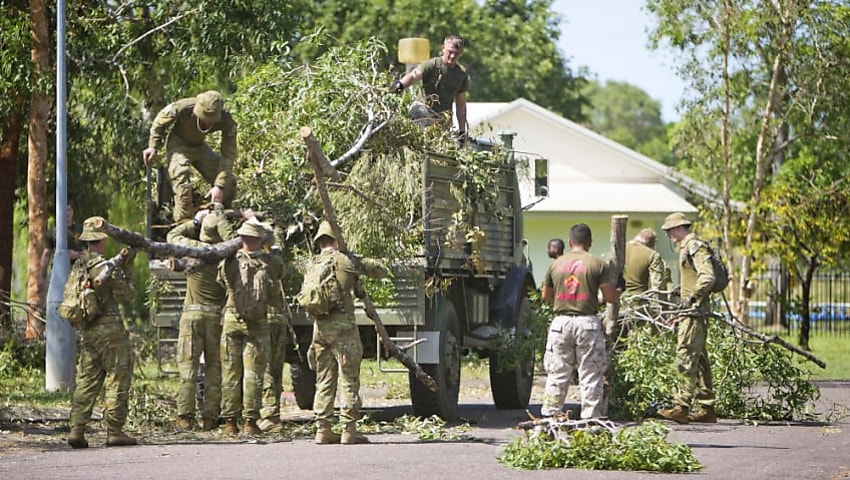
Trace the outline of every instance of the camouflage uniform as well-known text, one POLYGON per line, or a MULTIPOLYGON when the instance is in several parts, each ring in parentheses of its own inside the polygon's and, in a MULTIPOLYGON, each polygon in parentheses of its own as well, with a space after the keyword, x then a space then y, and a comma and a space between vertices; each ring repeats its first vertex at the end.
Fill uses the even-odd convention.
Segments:
POLYGON ((387 273, 377 262, 367 259, 352 259, 333 248, 324 248, 311 264, 325 265, 327 256, 335 257, 337 279, 342 290, 342 305, 338 310, 320 318, 314 318, 313 342, 317 379, 316 391, 314 399, 314 412, 318 421, 329 421, 333 418, 334 406, 338 383, 341 390, 340 420, 344 423, 354 422, 360 418, 360 409, 362 405, 359 390, 360 384, 359 373, 363 350, 358 330, 355 321, 355 312, 352 291, 358 275, 381 277, 387 273))
MULTIPOLYGON (((676 368, 681 375, 674 398, 675 403, 683 407, 690 407, 695 398, 702 407, 713 407, 715 400, 712 383, 712 376, 706 347, 707 329, 707 318, 703 315, 681 317, 677 327, 676 368)), ((706 243, 698 238, 694 233, 690 233, 681 241, 679 261, 681 280, 681 295, 683 299, 692 299, 692 305, 705 312, 709 311, 710 289, 714 282, 714 273, 706 243)))
MULTIPOLYGON (((221 352, 220 347, 222 327, 221 320, 221 311, 225 298, 225 290, 217 281, 217 265, 208 263, 187 275, 187 289, 180 321, 177 348, 177 359, 180 382, 177 399, 177 415, 187 423, 182 428, 191 426, 195 411, 195 402, 201 355, 204 359, 204 396, 201 414, 204 428, 208 430, 215 426, 220 413, 221 397, 221 352)), ((222 241, 219 230, 224 230, 228 239, 234 234, 223 212, 208 214, 201 223, 195 220, 187 221, 171 230, 167 235, 168 242, 187 246, 202 247, 222 241)))
POLYGON ((235 196, 236 190, 236 179, 231 170, 237 159, 237 126, 231 115, 223 106, 223 100, 219 92, 209 91, 192 98, 181 99, 168 105, 159 112, 152 123, 148 144, 149 148, 159 150, 170 127, 166 145, 166 159, 168 163, 168 174, 175 194, 174 217, 177 221, 191 218, 193 211, 192 187, 190 166, 194 166, 207 182, 223 189, 223 202, 228 205, 235 196), (207 134, 221 130, 221 155, 214 152, 205 141, 207 134), (207 131, 201 131, 199 120, 208 120, 212 124, 207 131))
POLYGON ((285 302, 282 294, 281 285, 285 268, 283 260, 279 254, 273 252, 270 257, 270 275, 272 282, 272 290, 269 305, 269 312, 268 316, 270 336, 269 362, 265 373, 261 414, 262 418, 274 423, 280 420, 280 397, 282 390, 282 381, 285 352, 288 343, 289 333, 289 328, 285 302))
POLYGON ((581 394, 581 418, 597 418, 605 415, 605 407, 603 399, 605 373, 608 365, 603 327, 597 313, 599 308, 598 291, 602 283, 611 283, 608 264, 587 252, 570 251, 561 256, 550 265, 544 281, 546 286, 554 291, 553 309, 555 317, 550 324, 543 364, 547 375, 541 412, 545 417, 561 412, 573 371, 578 367, 579 383, 581 394))
MULTIPOLYGON (((99 316, 87 322, 80 332, 80 350, 77 368, 76 382, 70 413, 71 434, 68 441, 76 448, 89 446, 83 436, 85 424, 90 420, 95 401, 103 388, 105 401, 103 416, 108 431, 107 444, 123 445, 136 444, 135 440, 125 436, 122 431, 128 414, 129 391, 133 372, 133 357, 132 348, 120 314, 117 300, 133 299, 135 287, 132 277, 132 265, 128 264, 121 268, 116 268, 106 281, 94 287, 99 300, 98 305, 99 316)), ((105 258, 102 254, 86 250, 75 260, 86 264, 89 279, 93 279, 102 271, 105 258)), ((91 238, 92 233, 84 229, 81 240, 90 241, 107 237, 102 233, 96 233, 97 238, 91 238)))
POLYGON ((269 323, 266 317, 253 320, 245 320, 237 314, 233 287, 234 280, 239 274, 239 263, 249 258, 258 258, 267 263, 269 255, 261 250, 252 252, 241 250, 235 256, 223 260, 219 267, 218 280, 227 290, 221 346, 223 358, 222 375, 222 418, 235 420, 241 412, 246 422, 255 426, 260 414, 263 386, 263 379, 270 349, 269 341, 269 323))

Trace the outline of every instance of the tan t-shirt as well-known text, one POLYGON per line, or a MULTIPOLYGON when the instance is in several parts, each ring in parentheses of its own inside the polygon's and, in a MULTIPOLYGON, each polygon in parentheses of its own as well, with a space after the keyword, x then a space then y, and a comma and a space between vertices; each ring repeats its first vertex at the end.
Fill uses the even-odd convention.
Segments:
POLYGON ((600 284, 605 283, 611 283, 610 270, 607 263, 601 259, 586 252, 570 252, 566 253, 553 262, 547 271, 544 284, 554 290, 554 298, 553 309, 556 314, 585 315, 594 315, 598 313, 599 307, 598 295, 600 284))

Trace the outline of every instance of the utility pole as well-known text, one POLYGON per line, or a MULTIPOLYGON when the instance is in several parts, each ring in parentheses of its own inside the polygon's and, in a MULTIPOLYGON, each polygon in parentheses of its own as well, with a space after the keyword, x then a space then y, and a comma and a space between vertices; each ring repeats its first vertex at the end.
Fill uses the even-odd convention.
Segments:
POLYGON ((68 226, 66 213, 67 195, 66 155, 67 147, 66 65, 65 30, 65 0, 57 0, 57 50, 56 109, 57 114, 56 147, 56 245, 48 290, 46 306, 47 321, 45 333, 46 341, 46 383, 45 387, 47 391, 70 391, 74 384, 76 347, 76 334, 67 320, 60 317, 58 313, 58 306, 62 301, 64 288, 70 269, 67 239, 68 226))

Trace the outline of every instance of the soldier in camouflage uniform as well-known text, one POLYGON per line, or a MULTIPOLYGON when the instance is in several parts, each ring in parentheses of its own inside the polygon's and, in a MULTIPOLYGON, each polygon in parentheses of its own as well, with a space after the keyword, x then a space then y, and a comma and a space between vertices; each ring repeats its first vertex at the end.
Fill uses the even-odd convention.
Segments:
POLYGON ((313 339, 311 346, 317 376, 314 403, 314 411, 317 424, 316 444, 341 443, 345 444, 368 443, 368 439, 356 430, 362 404, 359 391, 360 383, 359 374, 363 351, 359 333, 355 321, 352 291, 359 274, 382 279, 388 272, 375 261, 367 259, 353 259, 337 250, 337 241, 330 225, 323 221, 314 238, 321 250, 311 263, 314 269, 324 265, 328 256, 335 257, 335 270, 342 300, 336 310, 314 320, 313 339), (342 437, 331 430, 338 383, 341 390, 340 420, 345 424, 342 437))
POLYGON ((85 220, 79 240, 87 243, 86 250, 75 260, 86 264, 89 279, 94 287, 98 300, 98 317, 87 322, 80 332, 80 349, 75 388, 70 414, 71 430, 67 442, 74 448, 88 448, 88 443, 85 437, 85 425, 90 419, 95 402, 100 392, 104 390, 105 404, 103 418, 107 425, 107 446, 135 445, 138 441, 122 432, 128 413, 128 401, 132 374, 133 352, 116 300, 132 299, 135 288, 132 278, 132 262, 126 262, 123 267, 117 268, 101 285, 95 285, 93 281, 105 267, 105 252, 108 236, 98 226, 99 216, 85 220))
POLYGON ((272 247, 269 259, 269 268, 272 285, 269 304, 268 317, 270 336, 269 362, 265 372, 261 416, 262 420, 257 424, 262 431, 271 431, 280 425, 280 397, 282 390, 282 381, 286 347, 289 342, 289 320, 282 288, 282 283, 285 270, 285 265, 280 247, 272 247))
POLYGON ((608 365, 603 327, 597 313, 599 309, 598 294, 600 289, 605 302, 615 302, 619 295, 611 276, 609 264, 589 253, 592 241, 591 230, 586 224, 576 224, 571 227, 569 238, 570 251, 561 256, 550 265, 545 277, 542 294, 544 300, 553 304, 554 319, 550 323, 544 360, 547 376, 541 413, 545 416, 551 416, 561 412, 573 371, 577 368, 581 395, 581 418, 598 418, 607 414, 603 398, 605 373, 608 365))
POLYGON ((665 266, 660 254, 655 250, 656 236, 652 229, 647 228, 642 230, 630 241, 626 245, 625 262, 623 274, 625 279, 625 287, 624 295, 640 294, 650 290, 665 290, 665 266))
POLYGON ((662 417, 681 423, 697 422, 712 423, 717 422, 714 410, 715 396, 713 391, 711 370, 706 348, 707 328, 707 313, 709 309, 710 291, 715 279, 707 244, 690 231, 692 222, 687 219, 683 213, 674 213, 667 217, 662 227, 670 239, 679 244, 679 263, 681 282, 681 307, 694 312, 680 317, 677 327, 676 367, 680 375, 674 400, 675 407, 658 412, 662 417), (700 411, 695 414, 690 414, 691 405, 695 401, 701 406, 700 411))
MULTIPOLYGON (((235 288, 243 264, 255 259, 265 263, 264 270, 268 272, 268 254, 262 250, 263 239, 271 232, 255 218, 243 223, 236 233, 241 237, 244 246, 235 255, 220 262, 218 273, 218 281, 227 290, 221 344, 222 355, 222 404, 221 415, 225 420, 224 433, 231 434, 238 434, 238 418, 241 412, 245 421, 243 431, 247 434, 255 435, 261 433, 257 424, 260 414, 264 375, 270 350, 269 323, 265 315, 256 319, 245 319, 237 312, 236 303, 237 292, 235 288)), ((268 298, 260 302, 267 308, 268 298)))
POLYGON ((231 115, 225 108, 221 93, 209 90, 193 98, 181 99, 163 108, 156 116, 151 127, 148 148, 143 151, 143 158, 146 164, 153 160, 161 146, 170 127, 166 145, 166 158, 169 176, 174 193, 174 219, 178 221, 190 219, 194 210, 190 167, 194 166, 207 182, 213 185, 208 194, 212 202, 219 202, 229 205, 236 193, 236 179, 231 170, 237 159, 237 126, 231 115), (205 142, 207 134, 221 130, 221 155, 215 153, 205 142))
MULTIPOLYGON (((201 357, 204 361, 204 396, 201 414, 203 431, 209 431, 216 428, 221 406, 221 360, 220 347, 222 327, 221 312, 225 298, 225 290, 217 281, 217 264, 206 264, 187 274, 187 289, 180 321, 177 348, 177 359, 180 382, 177 399, 177 429, 190 431, 194 426, 195 402, 201 357)), ((203 247, 233 238, 235 231, 221 205, 216 203, 212 214, 208 208, 200 210, 193 220, 184 222, 167 233, 167 242, 196 247, 203 247)))

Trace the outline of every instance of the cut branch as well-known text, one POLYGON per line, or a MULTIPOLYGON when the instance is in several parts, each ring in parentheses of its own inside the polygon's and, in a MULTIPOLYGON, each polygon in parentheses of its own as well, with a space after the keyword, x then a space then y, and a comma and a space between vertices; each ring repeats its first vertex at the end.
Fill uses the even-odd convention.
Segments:
MULTIPOLYGON (((330 200, 324 177, 325 170, 322 162, 327 160, 309 126, 301 127, 300 134, 307 147, 308 159, 313 167, 316 177, 316 185, 325 213, 325 220, 329 222, 336 238, 339 251, 349 255, 346 243, 336 217, 334 208, 330 200)), ((420 366, 392 341, 378 314, 373 302, 363 288, 358 278, 355 284, 355 293, 362 302, 364 310, 368 318, 372 320, 380 338, 382 347, 394 358, 398 360, 415 375, 417 379, 433 392, 438 392, 437 383, 420 366)))
POLYGON ((185 257, 196 258, 208 263, 212 263, 233 255, 241 248, 242 242, 240 237, 206 247, 193 247, 153 241, 139 234, 111 224, 101 217, 96 217, 95 226, 111 237, 131 247, 148 252, 157 257, 185 257))

